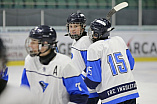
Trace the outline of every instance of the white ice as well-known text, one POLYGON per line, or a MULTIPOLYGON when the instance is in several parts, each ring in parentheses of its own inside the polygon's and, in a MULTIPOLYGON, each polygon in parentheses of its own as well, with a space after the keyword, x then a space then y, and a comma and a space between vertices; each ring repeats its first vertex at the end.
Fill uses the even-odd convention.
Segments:
MULTIPOLYGON (((135 65, 135 67, 133 71, 134 77, 137 83, 137 85, 140 96, 137 100, 137 104, 157 104, 157 62, 136 62, 135 65)), ((9 79, 8 84, 11 84, 15 86, 20 86, 21 76, 22 76, 23 66, 9 66, 9 79)), ((100 104, 100 102, 98 103, 100 104)))

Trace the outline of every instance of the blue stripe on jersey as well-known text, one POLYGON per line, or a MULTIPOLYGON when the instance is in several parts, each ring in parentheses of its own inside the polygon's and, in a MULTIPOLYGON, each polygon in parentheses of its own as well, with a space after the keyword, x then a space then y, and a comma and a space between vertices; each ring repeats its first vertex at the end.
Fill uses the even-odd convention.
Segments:
POLYGON ((131 70, 133 70, 135 61, 134 62, 134 58, 132 56, 130 51, 129 50, 128 48, 126 51, 126 52, 130 65, 131 70))
POLYGON ((66 87, 67 91, 70 95, 80 94, 84 95, 83 94, 89 95, 89 93, 85 83, 84 82, 81 76, 82 75, 68 78, 62 78, 63 80, 64 86, 66 87))
POLYGON ((30 85, 28 81, 26 73, 26 69, 24 68, 21 81, 21 85, 25 85, 29 87, 30 87, 30 85))
POLYGON ((5 72, 0 73, 2 74, 2 79, 8 81, 8 67, 5 67, 5 72))
POLYGON ((139 97, 139 94, 137 93, 133 93, 135 94, 131 94, 126 96, 120 97, 111 101, 104 103, 101 104, 114 104, 126 101, 127 100, 129 100, 139 97))
POLYGON ((82 57, 86 66, 87 66, 87 51, 80 51, 82 57))
POLYGON ((122 84, 118 86, 113 87, 109 89, 108 89, 105 91, 101 93, 99 93, 99 96, 101 100, 111 97, 115 95, 130 91, 137 89, 137 87, 135 81, 133 82, 122 84))
POLYGON ((92 89, 96 87, 101 81, 101 60, 99 59, 100 60, 92 61, 87 61, 87 79, 86 77, 85 81, 89 88, 93 88, 92 89), (89 83, 91 84, 88 84, 89 83))

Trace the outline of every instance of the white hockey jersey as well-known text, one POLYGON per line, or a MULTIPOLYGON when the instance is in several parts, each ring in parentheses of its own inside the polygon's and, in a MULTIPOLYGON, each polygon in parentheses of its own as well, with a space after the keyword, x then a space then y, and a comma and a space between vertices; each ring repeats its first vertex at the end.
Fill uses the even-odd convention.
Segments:
MULTIPOLYGON (((81 37, 78 41, 74 40, 71 48, 71 56, 72 60, 76 67, 78 67, 80 73, 82 73, 82 77, 85 78, 87 73, 86 74, 87 59, 87 50, 89 46, 93 43, 91 39, 90 40, 89 36, 85 36, 81 37)), ((98 97, 98 95, 99 94, 95 93, 95 90, 91 90, 91 94, 90 92, 89 98, 98 97)))
MULTIPOLYGON (((78 71, 74 66, 71 60, 68 56, 63 55, 59 53, 57 53, 57 54, 53 60, 47 65, 42 65, 39 60, 39 57, 31 57, 28 55, 25 60, 25 65, 22 78, 22 85, 26 85, 29 86, 31 91, 35 93, 38 97, 41 103, 42 104, 66 104, 71 101, 71 102, 75 103, 77 102, 73 96, 74 95, 87 95, 87 99, 86 97, 82 97, 82 99, 77 99, 82 101, 87 100, 89 93, 85 84, 78 71)), ((79 96, 74 96, 77 97, 79 96)))
POLYGON ((97 93, 98 93, 101 100, 103 104, 116 104, 127 100, 132 99, 139 97, 139 95, 137 91, 137 88, 135 80, 134 80, 132 72, 131 72, 134 66, 134 59, 131 54, 122 38, 121 38, 117 36, 104 40, 100 40, 92 44, 89 48, 87 52, 87 77, 85 80, 85 82, 89 88, 94 89, 96 89, 97 93))
POLYGON ((73 62, 78 68, 80 72, 81 74, 84 69, 85 71, 86 66, 87 58, 87 51, 88 47, 92 44, 91 38, 90 40, 89 36, 85 36, 81 37, 78 41, 74 40, 72 45, 71 48, 71 58, 73 62))

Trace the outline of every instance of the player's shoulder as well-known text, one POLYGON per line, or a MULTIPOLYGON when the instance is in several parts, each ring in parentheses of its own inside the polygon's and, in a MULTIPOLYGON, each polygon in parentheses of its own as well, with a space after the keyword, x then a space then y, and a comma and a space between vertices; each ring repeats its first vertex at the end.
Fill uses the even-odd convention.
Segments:
POLYGON ((60 69, 61 73, 61 76, 65 78, 76 76, 77 76, 81 73, 78 72, 77 66, 76 68, 74 64, 71 59, 71 58, 63 54, 59 53, 58 52, 55 60, 57 63, 60 62, 59 64, 60 64, 62 68, 60 69))
POLYGON ((74 46, 71 47, 74 48, 75 48, 79 50, 87 50, 88 47, 92 44, 92 40, 88 37, 90 36, 84 36, 82 37, 76 42, 74 46))
POLYGON ((28 54, 25 58, 25 63, 32 62, 33 58, 34 57, 32 57, 28 54))
POLYGON ((25 61, 30 61, 34 59, 34 58, 38 56, 32 57, 28 54, 25 58, 25 61))
POLYGON ((104 41, 105 40, 101 40, 97 41, 91 44, 88 49, 93 49, 98 50, 96 49, 101 48, 104 41))
POLYGON ((28 54, 25 58, 25 63, 33 63, 37 61, 39 61, 39 56, 32 57, 28 54))
POLYGON ((114 36, 110 38, 113 39, 124 41, 123 40, 123 38, 119 36, 114 36))
POLYGON ((57 53, 56 58, 58 60, 62 62, 64 61, 64 63, 70 62, 71 60, 72 59, 68 56, 60 53, 57 53))
POLYGON ((126 44, 122 37, 118 36, 113 36, 115 37, 111 37, 112 44, 113 43, 122 44, 126 44))

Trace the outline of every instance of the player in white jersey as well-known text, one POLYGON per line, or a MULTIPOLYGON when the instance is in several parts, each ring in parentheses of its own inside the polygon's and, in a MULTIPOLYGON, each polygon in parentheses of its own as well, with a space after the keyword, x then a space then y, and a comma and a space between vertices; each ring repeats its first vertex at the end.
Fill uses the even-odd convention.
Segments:
POLYGON ((26 58, 25 60, 25 64, 22 79, 22 85, 25 85, 29 86, 31 91, 35 93, 38 97, 41 103, 42 104, 85 104, 87 101, 89 94, 88 90, 80 74, 76 68, 73 64, 71 60, 68 56, 60 54, 61 53, 56 53, 55 49, 57 45, 56 38, 56 33, 54 29, 53 28, 46 25, 41 25, 32 29, 29 36, 26 40, 26 49, 29 54, 26 58))
MULTIPOLYGON (((85 77, 86 75, 86 69, 87 55, 87 51, 88 47, 92 44, 92 40, 91 40, 88 35, 87 37, 87 32, 85 31, 86 23, 85 25, 86 20, 86 16, 85 18, 84 14, 80 13, 73 13, 69 15, 67 19, 67 23, 66 27, 67 25, 68 35, 72 38, 70 39, 74 39, 71 47, 71 58, 73 62, 78 68, 80 73, 82 73, 82 76, 85 77)), ((89 95, 89 98, 87 104, 97 104, 98 100, 99 100, 98 95, 97 93, 93 92, 89 95)))
POLYGON ((101 99, 102 104, 136 104, 136 98, 140 96, 139 95, 137 91, 137 88, 136 83, 133 77, 132 72, 134 65, 134 59, 131 54, 128 48, 122 38, 118 36, 116 36, 109 38, 109 34, 113 29, 111 26, 111 22, 104 18, 99 18, 101 19, 95 19, 90 25, 90 31, 89 33, 94 43, 90 45, 87 51, 87 76, 85 80, 86 85, 90 88, 92 89, 96 89, 97 93, 99 94, 99 98, 101 99))
POLYGON ((5 67, 7 60, 6 53, 6 49, 4 45, 3 44, 2 40, 0 38, 0 104, 40 104, 36 101, 38 100, 34 98, 36 97, 30 92, 28 88, 18 87, 13 86, 9 84, 7 84, 8 79, 4 79, 7 77, 2 77, 3 72, 8 72, 4 70, 7 70, 6 65, 5 67))

